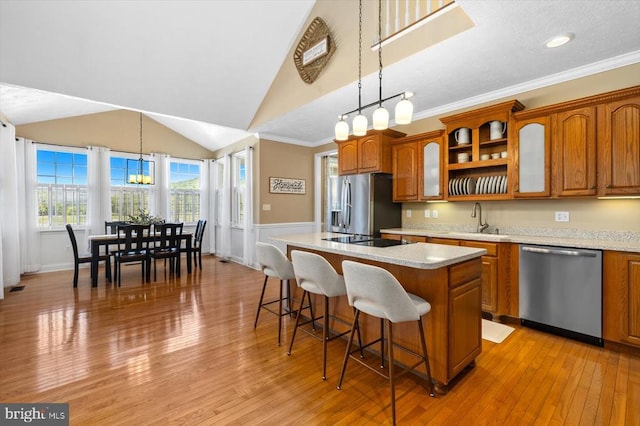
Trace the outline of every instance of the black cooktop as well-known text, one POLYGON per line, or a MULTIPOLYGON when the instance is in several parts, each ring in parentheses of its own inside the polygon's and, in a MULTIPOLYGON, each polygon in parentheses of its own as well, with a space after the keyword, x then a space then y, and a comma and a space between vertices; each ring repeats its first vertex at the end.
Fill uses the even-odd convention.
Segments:
POLYGON ((356 244, 365 246, 378 247, 386 247, 406 244, 408 243, 400 240, 394 240, 379 238, 363 235, 357 235, 348 235, 337 237, 324 238, 323 240, 351 244, 356 244))

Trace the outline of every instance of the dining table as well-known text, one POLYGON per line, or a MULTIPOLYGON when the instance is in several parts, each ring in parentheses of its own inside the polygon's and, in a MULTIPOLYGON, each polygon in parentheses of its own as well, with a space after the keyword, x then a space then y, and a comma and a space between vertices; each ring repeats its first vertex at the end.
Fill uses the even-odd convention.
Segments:
MULTIPOLYGON (((90 235, 89 239, 91 250, 91 279, 92 287, 97 287, 98 283, 98 268, 100 252, 100 247, 103 246, 116 245, 124 242, 124 237, 117 234, 98 234, 94 235, 90 235)), ((187 273, 191 274, 192 270, 191 258, 192 252, 192 233, 184 233, 177 236, 180 241, 180 252, 186 252, 187 273)), ((152 234, 144 237, 144 241, 148 242, 152 242, 158 237, 152 234)), ((178 262, 178 268, 180 267, 178 262)))

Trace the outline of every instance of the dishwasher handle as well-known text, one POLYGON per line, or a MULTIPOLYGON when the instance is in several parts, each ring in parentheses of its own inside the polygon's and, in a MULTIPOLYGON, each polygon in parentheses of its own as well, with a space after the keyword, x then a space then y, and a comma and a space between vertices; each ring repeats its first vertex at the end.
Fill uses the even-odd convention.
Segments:
POLYGON ((597 257, 597 253, 593 251, 571 249, 547 248, 533 247, 527 246, 523 246, 522 249, 524 251, 542 254, 560 255, 569 256, 597 257))

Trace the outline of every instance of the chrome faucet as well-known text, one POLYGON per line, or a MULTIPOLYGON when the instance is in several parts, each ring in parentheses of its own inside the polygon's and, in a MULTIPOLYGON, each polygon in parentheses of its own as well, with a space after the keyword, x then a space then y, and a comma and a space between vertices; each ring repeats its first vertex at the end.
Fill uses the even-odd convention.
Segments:
POLYGON ((476 212, 478 211, 477 215, 478 219, 477 230, 478 233, 482 233, 483 231, 489 227, 489 226, 488 222, 482 223, 482 208, 480 204, 481 203, 476 202, 473 207, 472 214, 471 212, 471 217, 474 218, 476 217, 476 212))

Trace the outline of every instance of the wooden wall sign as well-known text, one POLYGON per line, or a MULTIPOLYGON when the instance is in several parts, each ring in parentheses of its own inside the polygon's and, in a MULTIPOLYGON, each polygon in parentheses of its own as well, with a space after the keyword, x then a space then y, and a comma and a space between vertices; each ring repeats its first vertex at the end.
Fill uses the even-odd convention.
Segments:
POLYGON ((320 18, 316 16, 303 35, 295 50, 293 57, 295 65, 303 81, 309 84, 314 82, 333 54, 336 48, 335 43, 325 22, 320 18))
POLYGON ((269 186, 269 193, 292 194, 305 194, 306 190, 305 179, 294 179, 286 178, 270 177, 269 186))

